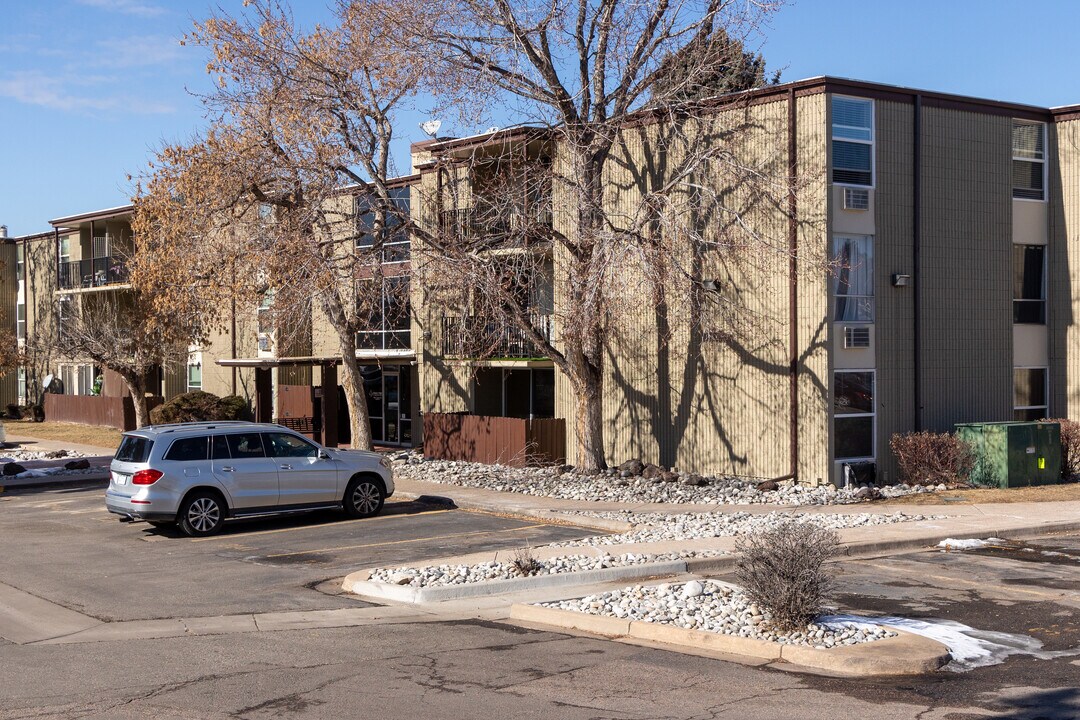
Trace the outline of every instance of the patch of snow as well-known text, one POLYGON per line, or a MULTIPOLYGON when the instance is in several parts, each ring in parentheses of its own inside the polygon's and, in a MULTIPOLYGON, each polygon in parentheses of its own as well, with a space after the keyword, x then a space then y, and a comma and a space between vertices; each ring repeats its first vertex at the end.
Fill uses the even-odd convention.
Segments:
POLYGON ((947 550, 971 550, 1006 543, 1005 539, 991 537, 986 539, 960 539, 948 538, 938 543, 937 547, 947 550))
POLYGON ((976 629, 958 622, 941 619, 917 619, 894 616, 880 617, 866 617, 854 615, 833 615, 820 618, 819 623, 830 625, 882 625, 906 631, 940 642, 949 648, 953 660, 943 668, 955 672, 965 672, 973 669, 1003 663, 1010 655, 1028 655, 1043 659, 1080 654, 1080 650, 1060 651, 1043 651, 1041 641, 1031 636, 976 629))

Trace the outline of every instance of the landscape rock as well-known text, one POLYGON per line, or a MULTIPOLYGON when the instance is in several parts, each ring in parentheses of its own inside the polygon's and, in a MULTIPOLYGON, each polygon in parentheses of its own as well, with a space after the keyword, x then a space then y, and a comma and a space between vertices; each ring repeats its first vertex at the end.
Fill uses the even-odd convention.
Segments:
POLYGON ((26 472, 26 468, 22 465, 16 462, 9 462, 4 464, 2 470, 3 476, 14 476, 26 472))
POLYGON ((660 478, 664 470, 653 464, 646 464, 640 474, 642 478, 651 480, 660 478))
POLYGON ((90 468, 90 461, 84 458, 83 459, 75 460, 65 463, 64 468, 68 470, 84 470, 90 468))
POLYGON ((779 489, 779 484, 775 481, 771 480, 767 480, 760 483, 755 488, 760 492, 774 492, 779 489))
POLYGON ((628 476, 637 476, 641 475, 645 467, 644 463, 639 459, 633 459, 623 463, 618 466, 618 471, 628 473, 628 476))

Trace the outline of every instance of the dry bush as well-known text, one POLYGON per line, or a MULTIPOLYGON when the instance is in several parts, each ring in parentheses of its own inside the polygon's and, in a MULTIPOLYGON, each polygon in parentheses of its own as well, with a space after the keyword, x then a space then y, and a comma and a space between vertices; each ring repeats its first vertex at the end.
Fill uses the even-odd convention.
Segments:
POLYGON ((195 391, 175 396, 167 402, 151 410, 150 419, 153 424, 206 421, 242 420, 247 418, 247 403, 243 398, 236 396, 219 397, 213 394, 201 391, 195 391))
POLYGON ((531 547, 527 546, 516 551, 514 559, 510 562, 513 566, 522 576, 526 577, 536 575, 543 569, 543 565, 533 554, 531 547))
POLYGON ((1077 481, 1080 477, 1080 423, 1066 418, 1044 419, 1040 422, 1052 422, 1060 424, 1060 437, 1062 454, 1061 477, 1067 481, 1077 481))
POLYGON ((935 485, 967 482, 974 464, 974 456, 969 446, 954 435, 947 433, 924 432, 894 434, 890 442, 890 447, 898 463, 901 480, 911 485, 935 485))
POLYGON ((771 529, 740 538, 736 545, 739 556, 736 562, 735 574, 737 581, 751 599, 770 614, 773 627, 782 632, 803 629, 821 613, 826 598, 832 587, 832 577, 825 570, 824 563, 839 553, 839 537, 837 533, 810 523, 788 520, 771 529))

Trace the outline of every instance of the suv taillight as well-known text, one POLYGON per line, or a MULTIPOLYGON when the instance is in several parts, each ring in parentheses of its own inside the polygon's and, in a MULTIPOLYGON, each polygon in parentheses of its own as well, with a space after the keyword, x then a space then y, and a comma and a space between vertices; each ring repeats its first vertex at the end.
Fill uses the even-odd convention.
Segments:
POLYGON ((150 485, 154 483, 163 476, 163 472, 153 469, 147 469, 136 472, 132 477, 132 485, 150 485))

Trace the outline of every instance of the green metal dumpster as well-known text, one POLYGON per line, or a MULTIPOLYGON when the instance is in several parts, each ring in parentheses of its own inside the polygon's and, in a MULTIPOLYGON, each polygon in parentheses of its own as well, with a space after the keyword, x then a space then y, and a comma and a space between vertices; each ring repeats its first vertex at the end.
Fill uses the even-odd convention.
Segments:
POLYGON ((1061 464, 1060 425, 1052 422, 995 422, 991 423, 969 423, 956 425, 956 432, 959 439, 968 443, 976 457, 970 479, 973 484, 1005 488, 1060 483, 1061 464))

